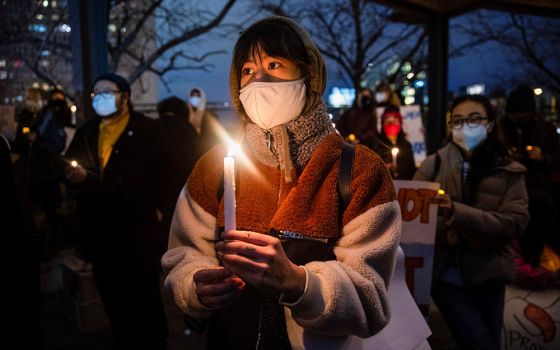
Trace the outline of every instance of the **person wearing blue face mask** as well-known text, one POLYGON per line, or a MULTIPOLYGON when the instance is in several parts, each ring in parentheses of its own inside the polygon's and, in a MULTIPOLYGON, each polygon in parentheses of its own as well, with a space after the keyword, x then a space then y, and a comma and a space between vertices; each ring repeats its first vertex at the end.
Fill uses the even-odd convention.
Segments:
POLYGON ((439 214, 435 245, 434 270, 432 285, 432 296, 454 336, 460 349, 500 349, 501 329, 506 283, 514 279, 514 267, 513 256, 508 246, 514 239, 520 236, 528 221, 528 200, 524 179, 525 167, 511 158, 507 150, 498 137, 494 126, 495 114, 489 100, 482 96, 467 95, 456 98, 452 104, 450 121, 451 141, 425 160, 415 175, 413 179, 438 182, 446 193, 436 197, 433 201, 439 204, 439 214))
POLYGON ((131 90, 127 81, 117 74, 105 74, 97 78, 94 83, 91 102, 97 117, 86 121, 77 131, 65 155, 68 164, 65 173, 67 181, 76 194, 78 220, 80 227, 78 251, 92 268, 103 305, 111 322, 115 349, 166 349, 167 326, 160 295, 159 272, 159 260, 167 245, 167 234, 175 202, 184 178, 177 163, 176 156, 160 120, 153 120, 135 111, 130 100, 131 90))

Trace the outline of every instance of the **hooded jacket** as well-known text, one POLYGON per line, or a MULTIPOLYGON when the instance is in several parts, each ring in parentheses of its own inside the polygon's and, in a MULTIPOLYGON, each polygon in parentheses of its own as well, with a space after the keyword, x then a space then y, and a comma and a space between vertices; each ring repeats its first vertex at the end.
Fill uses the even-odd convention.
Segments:
POLYGON ((471 205, 462 203, 461 174, 461 164, 464 160, 459 148, 451 142, 438 151, 441 161, 439 170, 434 174, 435 155, 429 156, 422 164, 413 180, 431 181, 435 174, 435 182, 439 182, 441 186, 454 202, 454 212, 448 221, 438 223, 434 264, 434 281, 437 281, 445 269, 451 249, 447 240, 447 235, 452 232, 459 236, 463 242, 459 245, 459 268, 463 284, 478 285, 491 281, 512 281, 515 273, 513 256, 508 245, 521 234, 528 221, 528 200, 523 175, 526 170, 520 163, 514 162, 493 168, 486 177, 481 180, 471 205))
MULTIPOLYGON (((273 17, 264 20, 282 20, 299 34, 311 58, 308 80, 308 99, 303 113, 293 121, 270 129, 270 148, 263 130, 248 121, 239 99, 239 83, 231 65, 230 86, 233 105, 238 113, 246 118, 241 146, 246 157, 236 157, 236 217, 238 229, 280 235, 286 255, 295 263, 304 267, 306 274, 305 290, 299 300, 288 304, 281 294, 277 300, 291 348, 307 348, 311 339, 323 339, 321 348, 338 348, 350 334, 366 338, 380 331, 389 322, 390 314, 387 296, 387 288, 395 263, 401 227, 400 212, 391 180, 380 158, 364 146, 356 146, 350 190, 352 199, 344 211, 339 204, 337 182, 342 140, 333 128, 321 98, 326 79, 326 71, 320 54, 310 38, 295 22, 281 17, 273 17), (286 166, 294 165, 285 177, 286 166)), ((261 292, 249 285, 234 304, 219 311, 212 310, 201 303, 196 296, 193 275, 197 270, 219 266, 214 245, 219 239, 224 224, 223 203, 219 194, 225 148, 217 145, 200 159, 178 199, 170 234, 169 249, 162 259, 164 270, 168 273, 165 283, 171 290, 177 305, 193 318, 212 318, 208 347, 247 348, 277 347, 278 339, 262 339, 261 327, 266 321, 257 306, 262 298, 261 292)))

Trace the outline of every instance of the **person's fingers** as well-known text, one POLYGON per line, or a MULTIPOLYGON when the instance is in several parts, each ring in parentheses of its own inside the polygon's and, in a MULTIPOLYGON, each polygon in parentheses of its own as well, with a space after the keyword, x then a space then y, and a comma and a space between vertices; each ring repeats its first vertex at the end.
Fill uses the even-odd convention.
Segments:
POLYGON ((257 272, 269 269, 269 266, 267 263, 254 260, 241 255, 235 254, 224 253, 219 255, 221 256, 224 263, 232 273, 237 275, 241 277, 248 272, 257 272))
POLYGON ((225 240, 237 240, 262 246, 273 244, 278 240, 277 238, 267 235, 255 232, 249 231, 245 231, 232 230, 223 232, 221 237, 225 240))
POLYGON ((232 279, 219 282, 215 283, 196 283, 195 289, 197 296, 202 297, 218 296, 229 293, 236 290, 244 284, 240 278, 234 280, 232 279))
POLYGON ((201 269, 194 273, 193 279, 196 283, 207 282, 211 282, 223 279, 231 275, 229 271, 223 267, 217 267, 215 268, 201 269))
POLYGON ((212 308, 218 308, 223 307, 228 305, 237 299, 244 287, 244 286, 237 289, 224 294, 213 296, 206 296, 198 299, 205 305, 212 308))
POLYGON ((216 244, 216 249, 224 253, 234 253, 243 255, 252 258, 262 260, 269 261, 274 254, 273 250, 268 248, 269 246, 265 247, 241 241, 221 241, 216 244))

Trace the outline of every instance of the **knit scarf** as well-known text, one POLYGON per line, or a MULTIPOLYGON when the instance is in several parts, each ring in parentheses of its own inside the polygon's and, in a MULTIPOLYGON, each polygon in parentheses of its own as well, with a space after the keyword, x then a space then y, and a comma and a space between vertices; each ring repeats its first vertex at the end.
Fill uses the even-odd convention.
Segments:
POLYGON ((302 115, 287 123, 275 127, 269 130, 264 130, 252 123, 247 123, 245 127, 245 143, 248 149, 258 161, 267 166, 274 167, 286 170, 287 182, 291 182, 291 176, 290 169, 294 166, 297 174, 300 174, 316 149, 323 140, 329 135, 336 132, 328 115, 325 105, 321 102, 312 108, 310 112, 302 115), (285 156, 289 153, 288 157, 285 156))

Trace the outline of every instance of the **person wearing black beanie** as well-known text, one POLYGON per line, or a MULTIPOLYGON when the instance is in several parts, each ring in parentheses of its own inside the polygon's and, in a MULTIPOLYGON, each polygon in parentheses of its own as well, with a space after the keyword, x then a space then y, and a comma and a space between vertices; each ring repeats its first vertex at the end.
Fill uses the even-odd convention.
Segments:
POLYGON ((98 117, 89 120, 78 129, 65 155, 68 163, 65 173, 68 184, 76 190, 80 231, 80 242, 78 250, 86 262, 91 264, 100 296, 112 326, 116 349, 166 349, 167 326, 160 293, 160 259, 166 248, 171 217, 183 180, 176 156, 160 120, 153 120, 133 110, 130 100, 131 87, 124 77, 114 74, 104 74, 93 80, 92 105, 98 117))

